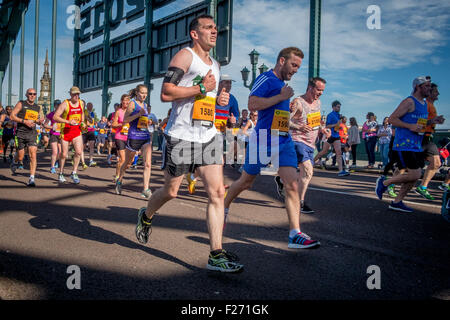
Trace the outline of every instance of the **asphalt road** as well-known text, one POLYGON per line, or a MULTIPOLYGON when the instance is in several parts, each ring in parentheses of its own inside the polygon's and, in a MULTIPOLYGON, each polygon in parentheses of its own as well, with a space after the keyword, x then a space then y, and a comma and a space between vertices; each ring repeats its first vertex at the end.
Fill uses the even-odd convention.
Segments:
MULTIPOLYGON (((205 270, 209 246, 205 219, 206 195, 200 181, 195 195, 189 195, 184 182, 177 199, 166 204, 155 218, 149 244, 138 244, 134 234, 138 208, 146 205, 146 200, 140 197, 142 167, 127 172, 121 197, 115 194, 112 182, 113 168, 107 165, 105 156, 95 156, 100 166, 79 172, 81 184, 58 185, 57 176, 49 173, 49 155, 40 152, 36 188, 26 188, 29 173, 25 171, 12 175, 6 163, 0 163, 0 299, 51 299, 76 300, 80 299, 211 300, 347 300, 450 299, 450 225, 440 217, 441 191, 437 189, 438 182, 431 182, 431 192, 439 198, 430 202, 411 192, 407 204, 416 210, 410 214, 388 211, 388 199, 378 200, 374 194, 375 174, 355 173, 348 177, 338 178, 335 171, 316 170, 306 200, 317 213, 300 217, 302 230, 322 243, 319 249, 295 250, 287 248, 288 224, 283 204, 277 196, 272 176, 267 173, 258 177, 252 190, 244 192, 231 207, 229 219, 224 236, 224 248, 238 254, 245 266, 245 271, 239 274, 219 274, 205 270), (78 265, 81 289, 69 289, 67 285, 73 274, 67 267, 78 265), (377 283, 379 288, 369 289, 367 283, 377 283)), ((155 152, 157 163, 153 166, 151 185, 153 190, 161 185, 163 176, 159 168, 160 153, 155 152)), ((225 173, 227 184, 238 178, 239 173, 227 166, 225 173)))

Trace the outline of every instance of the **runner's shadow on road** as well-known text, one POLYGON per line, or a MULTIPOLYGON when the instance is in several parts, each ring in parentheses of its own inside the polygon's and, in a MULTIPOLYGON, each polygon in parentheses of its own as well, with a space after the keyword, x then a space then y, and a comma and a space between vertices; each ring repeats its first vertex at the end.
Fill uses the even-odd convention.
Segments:
MULTIPOLYGON (((31 226, 39 230, 44 230, 55 229, 60 231, 65 234, 86 240, 94 241, 107 244, 116 244, 131 249, 138 249, 157 258, 163 259, 180 265, 192 271, 199 271, 200 269, 164 252, 147 246, 141 245, 133 241, 113 232, 91 224, 86 213, 86 208, 76 207, 66 207, 55 216, 55 212, 49 213, 42 208, 35 206, 28 212, 35 217, 28 220, 31 226)), ((136 213, 134 209, 120 208, 120 215, 126 216, 129 221, 132 216, 135 223, 136 213)), ((119 210, 100 210, 102 215, 113 214, 119 210)), ((99 215, 99 210, 95 208, 95 214, 99 215)))

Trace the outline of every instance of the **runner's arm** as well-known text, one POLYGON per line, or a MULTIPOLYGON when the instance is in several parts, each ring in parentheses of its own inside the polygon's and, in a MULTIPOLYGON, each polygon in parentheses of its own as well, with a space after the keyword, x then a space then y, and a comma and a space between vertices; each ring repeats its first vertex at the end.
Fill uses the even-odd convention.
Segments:
POLYGON ((3 128, 3 126, 6 116, 6 114, 1 114, 0 117, 0 128, 3 128))
MULTIPOLYGON (((171 102, 177 100, 191 98, 202 93, 199 85, 188 87, 183 87, 171 82, 163 82, 161 93, 160 97, 162 102, 171 102)), ((186 49, 179 51, 172 59, 169 65, 169 69, 171 67, 179 68, 185 73, 187 72, 192 62, 193 57, 191 52, 186 49)), ((215 89, 215 83, 213 89, 209 86, 205 85, 207 92, 215 89)))
POLYGON ((61 123, 70 124, 70 121, 65 119, 61 118, 61 116, 63 113, 67 105, 67 103, 65 100, 64 102, 60 104, 54 114, 53 119, 56 122, 61 123))
POLYGON ((22 103, 19 101, 15 106, 12 111, 10 117, 11 120, 16 122, 17 123, 24 123, 24 119, 18 118, 17 116, 18 112, 20 112, 22 108, 22 103))
POLYGON ((119 118, 118 112, 115 112, 111 126, 113 128, 117 128, 122 127, 122 124, 119 124, 118 121, 118 116, 119 118))
POLYGON ((420 131, 422 126, 417 124, 414 124, 406 123, 400 120, 400 118, 409 112, 413 112, 415 108, 414 101, 410 98, 405 98, 407 99, 403 100, 390 116, 389 121, 393 126, 398 127, 406 128, 412 131, 418 132, 420 131))
POLYGON ((242 130, 242 134, 246 135, 247 137, 248 135, 247 131, 251 123, 251 122, 249 119, 246 124, 242 130))
POLYGON ((132 122, 133 121, 138 118, 145 113, 145 110, 143 108, 135 115, 131 116, 131 114, 135 108, 135 103, 132 101, 131 101, 128 106, 124 116, 123 123, 123 124, 132 122))
POLYGON ((250 95, 248 102, 248 107, 249 111, 258 111, 267 109, 283 101, 290 99, 294 94, 293 89, 287 85, 286 85, 281 89, 280 93, 271 97, 261 97, 254 95, 250 95))

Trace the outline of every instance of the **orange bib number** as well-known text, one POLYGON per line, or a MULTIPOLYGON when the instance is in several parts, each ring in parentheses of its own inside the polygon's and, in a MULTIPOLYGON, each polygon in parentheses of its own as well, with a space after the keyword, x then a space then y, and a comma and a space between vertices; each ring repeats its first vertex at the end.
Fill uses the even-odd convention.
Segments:
POLYGON ((26 111, 25 115, 24 120, 30 120, 34 121, 38 120, 38 116, 39 116, 37 111, 31 110, 26 110, 26 111))
POLYGON ((196 121, 204 121, 212 123, 214 121, 215 113, 215 105, 216 99, 212 97, 200 95, 197 95, 194 102, 192 119, 196 121))
POLYGON ((289 111, 285 111, 276 109, 274 112, 274 115, 272 124, 271 129, 274 130, 278 130, 282 132, 288 132, 289 128, 289 120, 290 116, 289 111))
POLYGON ((129 125, 127 124, 123 126, 120 132, 122 135, 128 135, 129 125))
POLYGON ((321 116, 320 112, 314 112, 316 113, 311 113, 307 115, 307 124, 314 129, 318 129, 320 126, 321 116))
POLYGON ((417 124, 422 125, 422 129, 419 133, 419 135, 423 135, 425 133, 427 125, 427 119, 423 118, 419 118, 417 122, 417 124))
POLYGON ((77 122, 78 125, 81 121, 81 114, 71 114, 69 117, 69 121, 73 120, 77 122))
POLYGON ((137 128, 143 130, 141 129, 147 130, 148 128, 148 117, 146 116, 141 116, 138 121, 137 128))

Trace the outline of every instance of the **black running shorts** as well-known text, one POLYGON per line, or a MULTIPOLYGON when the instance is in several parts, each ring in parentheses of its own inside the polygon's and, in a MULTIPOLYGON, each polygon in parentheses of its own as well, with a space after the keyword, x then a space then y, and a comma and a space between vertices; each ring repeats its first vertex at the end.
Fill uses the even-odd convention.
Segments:
POLYGON ((424 160, 424 154, 423 152, 401 151, 392 150, 393 161, 397 164, 398 169, 410 169, 412 170, 419 169, 423 168, 425 164, 424 160))
POLYGON ((223 165, 223 139, 220 134, 205 143, 197 143, 178 139, 165 135, 166 142, 164 146, 163 155, 162 169, 166 169, 171 176, 176 177, 189 173, 194 173, 197 168, 202 166, 219 164, 223 165))
POLYGON ((425 136, 424 138, 423 136, 422 146, 425 159, 431 156, 439 156, 439 151, 435 143, 433 142, 432 137, 425 136))

